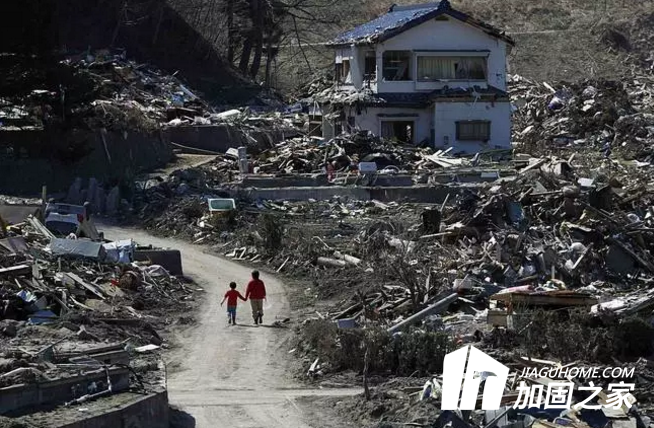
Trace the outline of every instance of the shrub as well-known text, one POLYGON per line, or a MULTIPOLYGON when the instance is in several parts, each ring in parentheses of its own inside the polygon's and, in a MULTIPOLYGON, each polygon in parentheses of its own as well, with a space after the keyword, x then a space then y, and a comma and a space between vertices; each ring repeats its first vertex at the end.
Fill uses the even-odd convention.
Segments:
POLYGON ((416 373, 426 375, 442 372, 443 357, 454 348, 450 338, 446 333, 414 330, 395 336, 387 333, 385 329, 374 327, 363 329, 338 329, 333 322, 325 321, 315 321, 305 325, 302 332, 302 340, 306 348, 324 361, 328 361, 335 370, 353 370, 359 372, 363 372, 365 349, 369 347, 370 358, 369 367, 370 373, 389 373, 395 375, 406 376, 416 373))

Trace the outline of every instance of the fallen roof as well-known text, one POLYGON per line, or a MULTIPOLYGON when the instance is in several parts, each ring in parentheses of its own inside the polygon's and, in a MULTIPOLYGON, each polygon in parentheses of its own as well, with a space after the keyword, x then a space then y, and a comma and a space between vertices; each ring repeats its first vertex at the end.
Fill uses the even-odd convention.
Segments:
POLYGON ((493 37, 503 40, 513 46, 515 42, 503 32, 462 12, 452 9, 448 0, 441 0, 441 2, 402 6, 393 5, 386 14, 339 35, 326 45, 333 46, 356 44, 377 43, 391 38, 409 29, 441 15, 446 15, 476 27, 493 37))
POLYGON ((525 304, 528 306, 591 306, 598 303, 598 299, 586 293, 582 293, 569 290, 555 290, 557 291, 526 292, 522 291, 514 292, 498 293, 491 296, 490 300, 513 304, 525 304))

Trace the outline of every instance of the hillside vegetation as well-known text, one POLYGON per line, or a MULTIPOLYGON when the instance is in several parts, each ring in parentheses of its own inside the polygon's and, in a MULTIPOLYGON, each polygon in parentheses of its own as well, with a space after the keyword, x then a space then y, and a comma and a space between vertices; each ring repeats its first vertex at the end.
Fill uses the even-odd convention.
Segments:
MULTIPOLYGON (((640 70, 650 70, 654 61, 651 51, 654 40, 654 1, 630 2, 623 0, 551 0, 546 2, 537 0, 452 0, 453 6, 506 31, 516 40, 516 46, 509 59, 509 72, 538 80, 574 80, 599 77, 620 79, 632 73, 634 68, 640 70)), ((332 0, 333 6, 325 16, 328 23, 316 22, 309 34, 301 34, 298 45, 328 40, 339 32, 371 19, 385 12, 394 3, 390 1, 366 0, 357 3, 332 0)), ((280 52, 272 82, 281 89, 289 90, 306 81, 318 70, 331 71, 331 51, 313 46, 305 46, 302 53, 298 48, 287 48, 280 52)), ((417 0, 398 0, 398 4, 425 3, 417 0)), ((294 40, 294 34, 290 34, 289 39, 294 40)))

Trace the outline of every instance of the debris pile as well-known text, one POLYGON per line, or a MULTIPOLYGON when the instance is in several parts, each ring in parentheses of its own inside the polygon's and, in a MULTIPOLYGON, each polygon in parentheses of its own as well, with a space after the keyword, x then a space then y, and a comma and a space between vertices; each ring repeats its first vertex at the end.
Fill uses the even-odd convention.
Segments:
MULTIPOLYGON (((325 142, 322 138, 305 136, 287 139, 267 149, 259 150, 255 147, 248 147, 248 172, 255 174, 252 178, 268 174, 278 176, 286 175, 321 174, 332 182, 337 182, 332 175, 341 172, 349 172, 354 175, 358 174, 360 167, 372 168, 361 173, 388 174, 410 174, 416 176, 416 181, 421 176, 437 170, 478 166, 484 165, 478 160, 472 162, 464 158, 457 158, 450 155, 450 150, 435 150, 408 145, 404 145, 374 136, 365 131, 351 134, 343 134, 325 142)), ((223 174, 225 178, 231 173, 230 179, 235 179, 239 170, 239 156, 237 148, 231 148, 204 169, 210 174, 223 174)))
POLYGON ((279 144, 273 149, 265 151, 258 155, 254 161, 255 172, 268 173, 312 173, 324 171, 326 163, 330 163, 336 171, 351 168, 357 168, 359 162, 374 162, 379 170, 388 169, 395 172, 418 169, 424 164, 428 162, 428 156, 434 153, 429 149, 422 149, 411 146, 402 146, 388 142, 364 132, 360 132, 350 135, 342 135, 324 143, 318 138, 300 138, 288 140, 279 144))
POLYGON ((59 123, 68 123, 76 127, 122 131, 136 130, 153 131, 161 125, 180 118, 190 118, 202 121, 213 114, 213 110, 175 76, 166 74, 151 67, 128 60, 124 52, 116 53, 105 49, 93 52, 67 57, 59 62, 44 62, 42 74, 33 70, 33 65, 23 63, 21 59, 3 56, 3 61, 14 61, 11 72, 12 87, 2 88, 0 103, 0 129, 43 129, 59 123), (47 78, 51 75, 59 76, 68 84, 56 86, 47 78), (25 68, 31 72, 20 73, 25 68))
POLYGON ((177 314, 189 313, 197 288, 172 275, 163 267, 147 261, 137 262, 141 250, 131 239, 104 243, 86 239, 56 238, 36 217, 30 216, 23 222, 6 225, 0 233, 5 235, 0 241, 0 387, 14 386, 13 391, 37 383, 45 390, 60 388, 61 384, 71 384, 65 393, 32 394, 34 401, 3 399, 0 414, 22 412, 26 409, 44 405, 77 404, 130 389, 144 391, 165 388, 165 375, 157 356, 148 354, 164 345, 160 334, 177 314))
POLYGON ((619 153, 624 157, 649 162, 652 158, 652 142, 654 142, 654 93, 651 89, 653 80, 650 76, 640 75, 621 82, 602 80, 587 80, 571 84, 563 82, 555 86, 545 83, 537 83, 519 76, 512 76, 509 85, 511 96, 517 110, 514 116, 514 140, 521 150, 527 150, 532 153, 545 153, 562 148, 589 148, 610 156, 612 152, 619 153))
MULTIPOLYGON (((639 289, 648 286, 654 274, 651 240, 654 230, 649 173, 636 165, 579 156, 569 158, 516 156, 520 166, 515 178, 472 187, 452 187, 450 197, 441 205, 357 201, 338 196, 326 201, 259 201, 239 204, 230 222, 216 219, 208 210, 205 196, 187 196, 179 206, 163 214, 160 207, 143 211, 150 227, 162 233, 177 233, 199 243, 212 244, 216 250, 236 260, 268 264, 274 271, 307 279, 313 284, 308 292, 314 298, 343 299, 320 316, 348 326, 380 325, 394 333, 411 325, 444 326, 460 343, 477 342, 496 326, 507 331, 521 330, 521 311, 579 308, 587 313, 613 311, 622 317, 646 312, 653 300, 639 289)), ((539 349, 537 357, 559 352, 551 348, 539 349)))
POLYGON ((82 313, 97 315, 111 313, 113 317, 143 319, 160 311, 185 309, 195 290, 180 279, 171 275, 161 266, 135 261, 140 248, 130 239, 108 243, 96 242, 86 239, 57 238, 37 219, 31 216, 25 223, 7 226, 8 237, 0 240, 0 259, 3 267, 0 271, 3 301, 2 319, 28 322, 34 324, 53 322, 71 314, 82 313))
MULTIPOLYGON (((585 373, 572 377, 564 375, 567 366, 559 362, 522 357, 511 360, 506 382, 507 386, 498 397, 497 409, 490 410, 462 411, 441 410, 441 402, 459 398, 447 396, 443 389, 443 376, 412 378, 395 378, 371 390, 369 401, 362 397, 350 402, 337 403, 340 412, 352 414, 359 426, 376 427, 425 426, 442 428, 450 425, 463 428, 520 426, 537 428, 619 426, 628 424, 632 426, 649 426, 649 406, 641 406, 641 398, 651 395, 642 388, 642 394, 636 397, 632 387, 638 380, 650 384, 646 379, 652 371, 643 360, 620 368, 620 377, 607 377, 600 380, 590 375, 593 371, 610 373, 615 367, 574 364, 575 373, 585 373), (549 398, 557 387, 561 388, 561 395, 570 401, 554 404, 549 398)), ((482 388, 474 404, 477 410, 482 406, 482 388)), ((481 372, 482 384, 490 376, 496 376, 495 372, 481 372)), ((448 402, 447 406, 457 406, 448 402)))

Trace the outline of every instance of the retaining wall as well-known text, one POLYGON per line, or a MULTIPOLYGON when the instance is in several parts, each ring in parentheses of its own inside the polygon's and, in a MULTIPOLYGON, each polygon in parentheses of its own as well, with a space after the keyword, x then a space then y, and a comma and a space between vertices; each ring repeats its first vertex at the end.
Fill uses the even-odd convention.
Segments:
POLYGON ((255 188, 238 189, 233 191, 233 197, 254 200, 260 199, 269 200, 280 200, 299 201, 311 199, 320 200, 326 200, 337 196, 360 200, 375 200, 383 202, 390 202, 394 201, 401 202, 428 203, 441 204, 449 193, 452 198, 466 189, 475 190, 476 186, 466 186, 462 185, 454 187, 445 186, 435 187, 420 186, 408 187, 350 187, 338 186, 314 187, 255 188))
MULTIPOLYGON (((94 382, 106 383, 106 375, 103 369, 96 373, 39 383, 14 385, 9 387, 0 388, 0 414, 19 414, 28 412, 32 409, 47 405, 55 405, 70 401, 87 393, 89 385, 94 382), (73 394, 73 388, 78 386, 79 394, 73 394)), ((129 388, 129 369, 109 369, 113 391, 121 391, 129 388)))
POLYGON ((150 394, 134 402, 120 406, 114 410, 71 423, 53 426, 53 428, 169 428, 170 422, 168 397, 166 391, 150 394))
POLYGON ((132 132, 124 134, 120 133, 108 133, 103 136, 99 131, 74 131, 56 136, 50 135, 44 131, 0 131, 0 193, 17 195, 26 194, 40 194, 41 186, 47 184, 49 192, 66 191, 77 176, 86 179, 93 177, 104 183, 119 180, 128 180, 136 174, 163 166, 172 159, 173 152, 165 133, 144 134, 132 132), (75 147, 82 155, 74 159, 70 159, 67 152, 70 147, 75 147))

